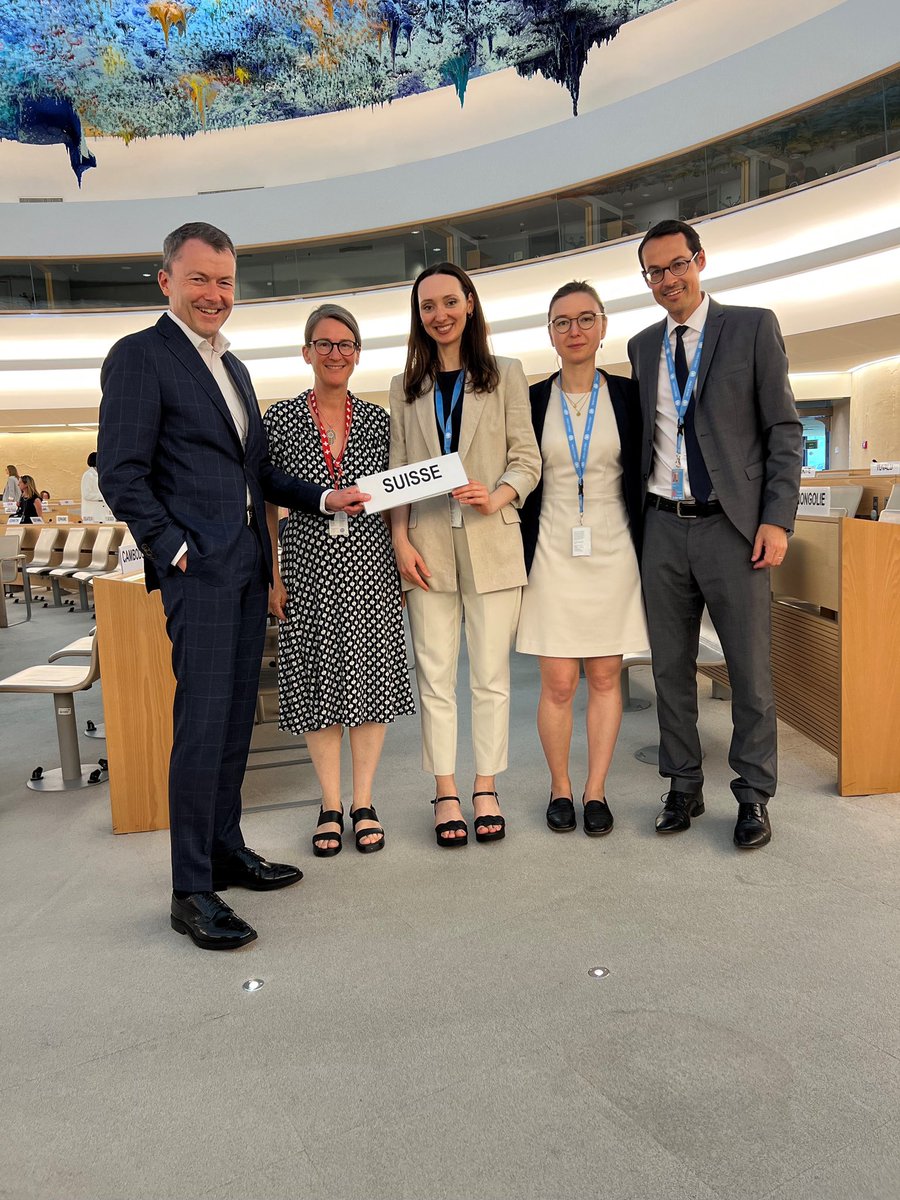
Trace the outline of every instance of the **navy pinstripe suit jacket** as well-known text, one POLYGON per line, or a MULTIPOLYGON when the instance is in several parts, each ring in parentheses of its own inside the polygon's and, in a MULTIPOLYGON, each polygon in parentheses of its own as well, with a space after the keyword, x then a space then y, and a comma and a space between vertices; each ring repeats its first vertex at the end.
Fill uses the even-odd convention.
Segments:
POLYGON ((224 397, 202 357, 174 321, 164 314, 155 326, 123 338, 111 348, 102 369, 97 463, 101 490, 117 519, 126 522, 145 558, 147 590, 159 587, 159 577, 174 569, 171 564, 181 545, 188 544, 188 572, 216 586, 229 583, 231 557, 247 523, 247 490, 254 510, 253 522, 271 580, 271 545, 265 523, 264 501, 318 512, 323 489, 285 474, 272 466, 258 405, 248 371, 234 355, 226 353, 223 360, 248 413, 247 443, 243 447, 224 397))

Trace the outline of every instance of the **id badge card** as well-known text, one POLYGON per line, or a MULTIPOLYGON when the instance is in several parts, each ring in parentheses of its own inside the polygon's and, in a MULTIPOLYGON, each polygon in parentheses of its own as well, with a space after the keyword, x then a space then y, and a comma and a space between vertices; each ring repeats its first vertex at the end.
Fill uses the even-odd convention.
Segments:
POLYGON ((678 501, 684 500, 684 468, 680 467, 672 468, 671 475, 671 499, 678 501))
POLYGON ((345 537, 349 536, 349 518, 346 512, 342 511, 334 514, 330 519, 328 530, 330 537, 335 538, 345 537))
POLYGON ((578 526, 572 527, 572 557, 584 557, 591 556, 592 551, 591 546, 591 528, 586 526, 578 526))
POLYGON ((449 499, 451 524, 451 528, 463 528, 463 518, 461 506, 458 500, 450 495, 449 499))

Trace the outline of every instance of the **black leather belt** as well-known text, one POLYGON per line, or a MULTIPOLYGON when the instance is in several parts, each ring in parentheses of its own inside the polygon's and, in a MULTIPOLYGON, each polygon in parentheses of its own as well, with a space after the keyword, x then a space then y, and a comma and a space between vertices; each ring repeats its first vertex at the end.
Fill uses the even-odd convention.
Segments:
POLYGON ((647 505, 654 507, 662 511, 672 513, 682 518, 688 519, 715 515, 723 513, 722 504, 716 500, 709 501, 705 503, 693 500, 675 500, 663 497, 655 493, 647 493, 647 505))

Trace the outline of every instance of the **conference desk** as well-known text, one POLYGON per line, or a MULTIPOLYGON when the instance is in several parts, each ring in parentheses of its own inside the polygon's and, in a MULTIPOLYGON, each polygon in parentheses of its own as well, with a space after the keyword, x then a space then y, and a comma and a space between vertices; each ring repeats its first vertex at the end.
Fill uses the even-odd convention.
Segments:
MULTIPOLYGON (((777 716, 837 757, 837 791, 843 796, 900 792, 900 525, 834 517, 800 517, 783 565, 772 571, 772 666, 777 716)), ((724 668, 700 668, 702 673, 727 685, 728 677, 724 668)))

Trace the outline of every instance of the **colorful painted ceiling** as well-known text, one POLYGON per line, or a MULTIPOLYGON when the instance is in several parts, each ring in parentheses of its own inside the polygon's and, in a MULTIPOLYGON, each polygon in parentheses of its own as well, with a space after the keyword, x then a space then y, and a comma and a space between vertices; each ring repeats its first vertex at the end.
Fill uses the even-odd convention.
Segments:
POLYGON ((244 126, 384 103, 432 89, 453 86, 462 104, 469 79, 513 66, 522 76, 543 75, 568 89, 576 113, 581 75, 590 49, 614 37, 624 22, 669 4, 670 0, 243 0, 0 0, 0 137, 29 144, 62 144, 78 179, 97 161, 88 148, 91 137, 114 136, 126 140, 244 126))

